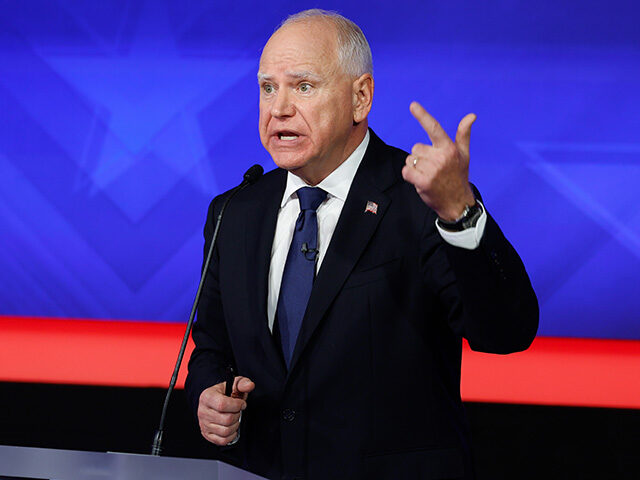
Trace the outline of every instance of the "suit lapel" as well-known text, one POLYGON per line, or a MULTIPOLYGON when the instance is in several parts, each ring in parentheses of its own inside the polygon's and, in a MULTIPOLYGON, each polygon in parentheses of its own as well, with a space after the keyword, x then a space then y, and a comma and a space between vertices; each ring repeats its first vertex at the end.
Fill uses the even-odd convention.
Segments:
POLYGON ((340 290, 366 247, 390 204, 390 198, 383 192, 398 179, 390 164, 384 157, 385 144, 371 131, 370 144, 354 179, 326 254, 315 281, 304 319, 293 354, 290 371, 292 371, 315 330, 340 290), (367 212, 367 202, 374 202, 377 206, 377 213, 367 212))
POLYGON ((272 246, 279 208, 286 182, 286 171, 278 170, 273 173, 272 177, 261 180, 256 186, 262 189, 251 196, 256 200, 249 203, 249 208, 245 210, 247 220, 246 225, 245 250, 247 257, 247 291, 249 296, 250 320, 258 334, 269 365, 280 376, 284 377, 286 370, 279 347, 275 343, 268 327, 267 305, 268 281, 272 246))

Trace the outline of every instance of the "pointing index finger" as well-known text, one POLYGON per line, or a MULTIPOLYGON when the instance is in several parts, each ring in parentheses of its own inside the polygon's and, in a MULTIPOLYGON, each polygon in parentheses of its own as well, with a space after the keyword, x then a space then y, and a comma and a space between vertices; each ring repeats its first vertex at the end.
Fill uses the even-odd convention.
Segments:
POLYGON ((418 102, 415 101, 410 104, 410 110, 414 117, 416 118, 428 135, 434 147, 438 147, 443 146, 451 142, 451 140, 442 127, 418 102))

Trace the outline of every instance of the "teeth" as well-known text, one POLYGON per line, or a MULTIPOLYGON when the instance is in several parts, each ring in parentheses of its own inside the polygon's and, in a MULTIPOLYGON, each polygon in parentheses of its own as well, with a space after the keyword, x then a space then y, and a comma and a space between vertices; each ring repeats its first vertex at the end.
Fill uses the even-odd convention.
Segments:
POLYGON ((294 140, 299 137, 295 135, 280 135, 280 139, 282 140, 289 141, 294 140))

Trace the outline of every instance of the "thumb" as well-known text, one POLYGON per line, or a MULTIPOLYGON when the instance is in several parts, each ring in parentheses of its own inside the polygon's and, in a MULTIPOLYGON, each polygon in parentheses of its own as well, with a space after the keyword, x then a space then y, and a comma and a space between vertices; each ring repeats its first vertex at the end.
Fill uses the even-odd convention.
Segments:
POLYGON ((249 393, 255 389, 255 383, 246 377, 239 376, 235 378, 233 391, 231 396, 238 398, 247 399, 249 393))
POLYGON ((460 122, 456 134, 455 144, 458 148, 465 156, 469 156, 469 149, 471 130, 472 125, 476 121, 477 117, 474 113, 468 113, 460 122))

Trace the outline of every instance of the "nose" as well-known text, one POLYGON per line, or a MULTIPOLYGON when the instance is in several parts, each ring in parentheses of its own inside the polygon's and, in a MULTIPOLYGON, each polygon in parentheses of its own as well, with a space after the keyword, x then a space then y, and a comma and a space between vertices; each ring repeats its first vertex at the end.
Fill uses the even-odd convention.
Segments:
POLYGON ((295 108, 291 100, 290 94, 285 89, 281 89, 277 94, 276 98, 273 101, 271 111, 272 116, 276 118, 288 117, 293 116, 295 112, 295 108))

